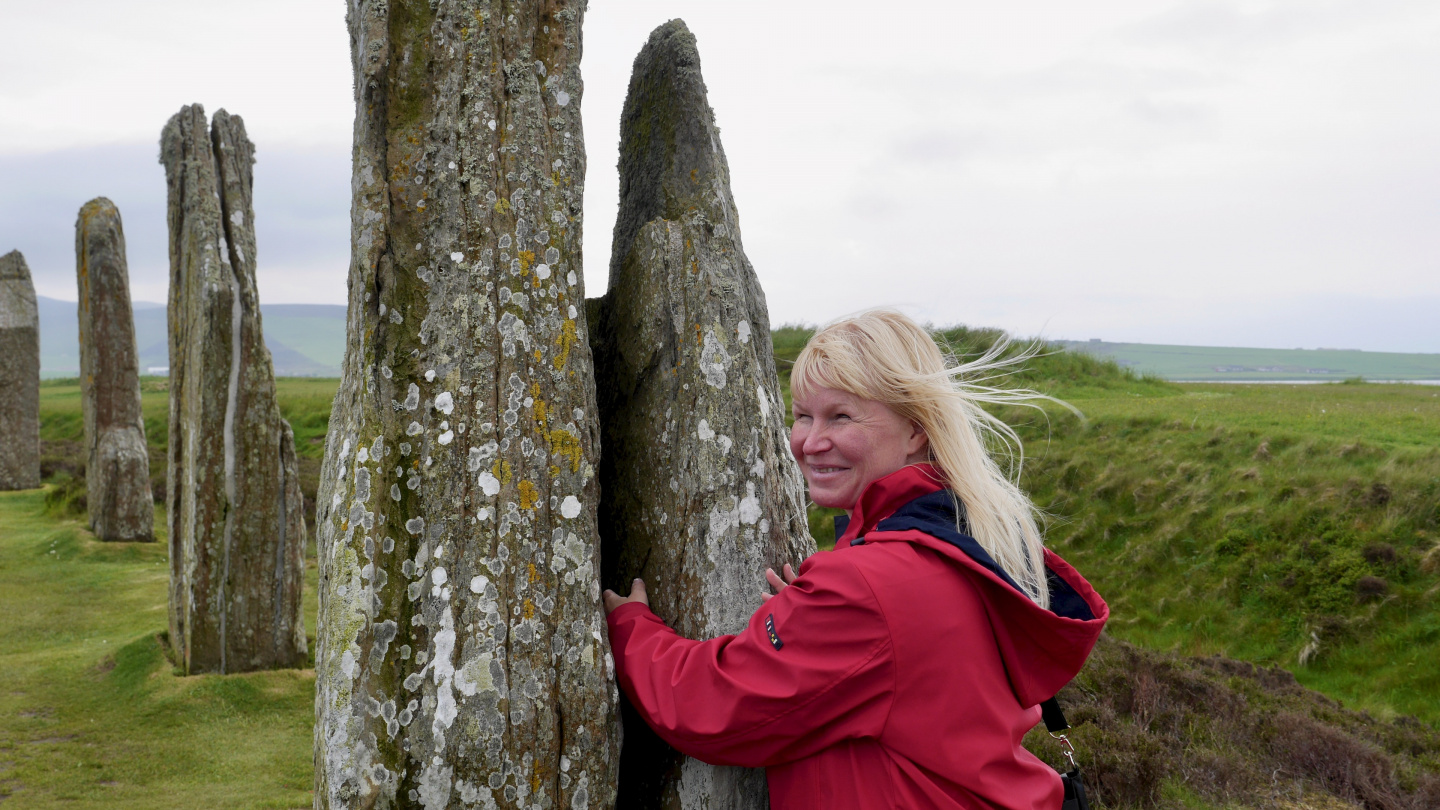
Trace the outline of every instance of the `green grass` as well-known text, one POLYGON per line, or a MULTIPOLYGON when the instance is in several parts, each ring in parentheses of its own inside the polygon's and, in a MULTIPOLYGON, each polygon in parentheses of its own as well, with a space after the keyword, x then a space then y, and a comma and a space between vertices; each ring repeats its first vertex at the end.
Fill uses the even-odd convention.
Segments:
POLYGON ((1066 348, 1114 360, 1137 371, 1175 380, 1199 381, 1242 380, 1289 380, 1338 381, 1353 377, 1380 380, 1440 379, 1440 354, 1370 352, 1350 349, 1275 349, 1068 341, 1062 343, 1066 348))
MULTIPOLYGON (((295 670, 224 676, 177 677, 159 638, 166 628, 166 544, 101 544, 75 520, 59 520, 45 513, 43 490, 0 494, 0 672, 0 805, 29 808, 76 807, 151 808, 237 807, 294 808, 310 806, 313 672, 295 670)), ((313 560, 307 578, 306 623, 315 615, 315 575, 313 560)), ((157 510, 157 531, 163 539, 163 515, 157 510)))
POLYGON ((1052 517, 1049 544, 1088 575, 1115 609, 1109 632, 1147 647, 1193 655, 1218 654, 1286 667, 1308 686, 1380 715, 1411 714, 1432 723, 1440 721, 1440 588, 1440 394, 1431 387, 1395 385, 1256 386, 1186 385, 1176 393, 1070 397, 1089 419, 1085 424, 1057 410, 1048 425, 1028 425, 1025 486, 1052 517))

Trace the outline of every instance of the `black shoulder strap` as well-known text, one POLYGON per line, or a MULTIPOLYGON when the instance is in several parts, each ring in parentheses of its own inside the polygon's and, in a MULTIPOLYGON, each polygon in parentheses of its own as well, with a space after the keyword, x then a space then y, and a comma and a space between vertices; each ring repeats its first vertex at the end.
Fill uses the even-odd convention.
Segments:
POLYGON ((1051 734, 1057 734, 1071 728, 1066 719, 1056 698, 1052 697, 1040 703, 1040 707, 1042 711, 1042 720, 1051 734))

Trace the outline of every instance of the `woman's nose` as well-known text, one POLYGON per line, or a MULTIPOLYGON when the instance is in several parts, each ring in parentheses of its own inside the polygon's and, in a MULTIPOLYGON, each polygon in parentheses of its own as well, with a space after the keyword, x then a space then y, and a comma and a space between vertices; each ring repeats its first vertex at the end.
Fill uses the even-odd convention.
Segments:
POLYGON ((807 455, 815 455, 826 451, 831 448, 832 443, 826 431, 818 426, 813 426, 805 433, 802 443, 802 452, 807 455))

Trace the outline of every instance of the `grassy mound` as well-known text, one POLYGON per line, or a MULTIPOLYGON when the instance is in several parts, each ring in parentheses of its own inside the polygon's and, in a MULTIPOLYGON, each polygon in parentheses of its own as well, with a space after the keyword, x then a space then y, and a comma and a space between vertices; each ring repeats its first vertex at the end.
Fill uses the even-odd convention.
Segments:
POLYGON ((1306 684, 1381 715, 1412 714, 1432 723, 1440 721, 1440 672, 1433 664, 1440 628, 1440 398, 1434 388, 1401 385, 1187 386, 1179 395, 1072 398, 1090 419, 1087 424, 1058 413, 1048 427, 1028 426, 1025 486, 1052 517, 1048 542, 1083 571, 1110 600, 1115 613, 1109 632, 1149 648, 1199 655, 1218 654, 1291 669, 1306 684))

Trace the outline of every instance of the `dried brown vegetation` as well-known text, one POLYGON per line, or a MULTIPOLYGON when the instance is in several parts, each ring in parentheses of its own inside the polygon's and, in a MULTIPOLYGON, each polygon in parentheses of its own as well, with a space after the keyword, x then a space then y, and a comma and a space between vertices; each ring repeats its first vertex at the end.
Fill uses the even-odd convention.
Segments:
MULTIPOLYGON (((1300 686, 1289 672, 1225 658, 1187 658, 1147 650, 1104 636, 1082 675, 1060 694, 1086 774, 1104 808, 1150 808, 1191 800, 1237 807, 1362 807, 1371 810, 1404 810, 1440 807, 1440 732, 1408 716, 1383 721, 1300 686)), ((1026 743, 1047 761, 1060 762, 1059 750, 1041 728, 1031 734, 1026 743)))

